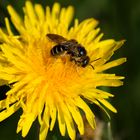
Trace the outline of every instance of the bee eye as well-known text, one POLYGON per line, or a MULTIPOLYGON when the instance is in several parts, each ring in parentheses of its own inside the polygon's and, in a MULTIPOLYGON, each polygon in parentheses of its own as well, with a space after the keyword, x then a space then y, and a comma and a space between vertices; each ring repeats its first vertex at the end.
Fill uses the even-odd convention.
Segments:
POLYGON ((85 67, 89 64, 90 59, 87 55, 87 58, 86 56, 84 60, 83 58, 82 65, 80 66, 85 67))
POLYGON ((81 46, 77 47, 79 54, 78 56, 81 57, 82 56, 86 56, 87 52, 86 54, 86 51, 84 47, 79 47, 81 46))

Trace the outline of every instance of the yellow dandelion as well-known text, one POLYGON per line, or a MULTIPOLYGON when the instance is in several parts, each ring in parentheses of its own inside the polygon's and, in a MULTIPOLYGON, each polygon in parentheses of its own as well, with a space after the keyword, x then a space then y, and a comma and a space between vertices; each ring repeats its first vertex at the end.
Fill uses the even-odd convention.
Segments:
POLYGON ((95 117, 85 101, 85 99, 97 105, 106 112, 104 108, 105 107, 116 113, 116 109, 106 100, 110 97, 113 97, 113 95, 105 91, 100 90, 98 87, 103 86, 111 86, 115 87, 123 84, 121 80, 124 77, 106 73, 105 70, 119 65, 125 62, 126 58, 122 58, 109 62, 110 58, 117 49, 121 47, 125 40, 120 41, 116 41, 112 39, 104 40, 101 41, 103 34, 99 34, 100 29, 96 27, 98 23, 95 19, 91 18, 79 23, 78 19, 74 19, 74 25, 70 26, 73 15, 73 7, 61 8, 59 4, 55 3, 51 9, 47 5, 45 12, 40 4, 36 4, 33 6, 31 2, 27 1, 24 8, 24 21, 12 7, 13 6, 8 6, 8 10, 11 17, 12 22, 19 34, 16 35, 12 32, 8 18, 5 18, 6 30, 7 31, 0 29, 0 78, 1 83, 10 85, 11 89, 6 94, 6 99, 0 101, 0 121, 2 121, 14 113, 21 107, 23 112, 20 117, 17 128, 17 133, 21 131, 24 138, 28 133, 34 121, 38 119, 40 126, 39 140, 45 140, 48 130, 52 130, 56 121, 58 122, 61 135, 64 136, 67 130, 69 137, 73 140, 75 139, 76 131, 76 125, 81 135, 84 134, 84 128, 81 110, 85 113, 86 118, 88 122, 93 129, 95 128, 95 117), (51 50, 57 43, 49 38, 47 34, 55 34, 67 39, 68 40, 75 39, 82 47, 83 45, 87 52, 87 56, 90 58, 90 62, 84 67, 78 65, 77 60, 80 64, 82 58, 78 56, 75 58, 65 50, 65 53, 55 56, 51 55, 51 50), (73 62, 69 59, 75 60, 73 62))

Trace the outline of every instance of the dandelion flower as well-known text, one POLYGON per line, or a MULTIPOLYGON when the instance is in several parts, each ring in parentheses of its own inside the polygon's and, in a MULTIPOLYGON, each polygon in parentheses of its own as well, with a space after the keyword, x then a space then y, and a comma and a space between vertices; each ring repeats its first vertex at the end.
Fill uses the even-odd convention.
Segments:
POLYGON ((79 23, 78 19, 75 19, 73 26, 70 26, 73 15, 73 7, 61 8, 59 4, 55 3, 51 9, 47 6, 45 11, 40 4, 32 5, 31 1, 26 1, 24 9, 24 19, 21 18, 12 6, 8 6, 8 10, 11 17, 12 24, 13 24, 18 32, 15 36, 10 27, 10 23, 8 18, 5 19, 6 30, 0 29, 0 78, 1 84, 8 84, 11 88, 6 94, 6 99, 0 101, 0 121, 2 121, 10 116, 22 107, 22 114, 18 122, 17 133, 21 131, 24 138, 28 133, 34 121, 38 119, 40 126, 39 140, 45 140, 48 130, 52 130, 56 121, 58 121, 60 133, 63 137, 67 130, 69 137, 73 140, 75 139, 76 131, 76 125, 80 134, 84 134, 84 126, 81 111, 84 113, 88 122, 93 129, 95 128, 95 118, 94 114, 86 103, 86 99, 97 105, 106 112, 104 108, 107 108, 113 112, 117 112, 115 108, 106 100, 114 95, 100 89, 101 86, 111 86, 115 87, 123 84, 121 80, 124 77, 106 73, 105 70, 119 65, 125 62, 126 58, 121 58, 113 61, 109 61, 114 52, 121 47, 125 40, 117 41, 111 39, 105 40, 101 40, 103 34, 99 33, 100 29, 96 27, 98 23, 95 19, 91 18, 79 23), (56 43, 50 40, 46 35, 49 34, 58 34, 69 40, 74 39, 78 41, 78 43, 84 46, 90 59, 90 64, 85 67, 80 67, 74 62, 69 60, 70 55, 66 54, 55 57, 51 55, 50 51, 56 43))

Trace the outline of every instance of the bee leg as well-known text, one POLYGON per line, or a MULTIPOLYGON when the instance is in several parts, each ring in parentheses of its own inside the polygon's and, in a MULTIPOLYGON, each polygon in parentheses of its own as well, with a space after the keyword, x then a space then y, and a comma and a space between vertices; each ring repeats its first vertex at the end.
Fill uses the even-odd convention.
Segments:
POLYGON ((70 61, 75 61, 75 58, 71 56, 70 57, 70 61))

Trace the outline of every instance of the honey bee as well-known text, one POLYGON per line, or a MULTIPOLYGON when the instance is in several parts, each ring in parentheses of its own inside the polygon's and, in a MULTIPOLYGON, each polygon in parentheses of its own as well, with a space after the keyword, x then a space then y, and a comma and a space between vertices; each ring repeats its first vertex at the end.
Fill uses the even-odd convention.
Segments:
POLYGON ((54 56, 61 55, 65 53, 69 55, 70 57, 70 61, 74 61, 78 66, 85 67, 89 64, 90 60, 89 56, 87 56, 87 52, 85 48, 74 39, 67 40, 67 39, 59 35, 55 34, 47 34, 46 36, 51 40, 56 43, 57 43, 51 50, 50 52, 52 56, 54 56))

